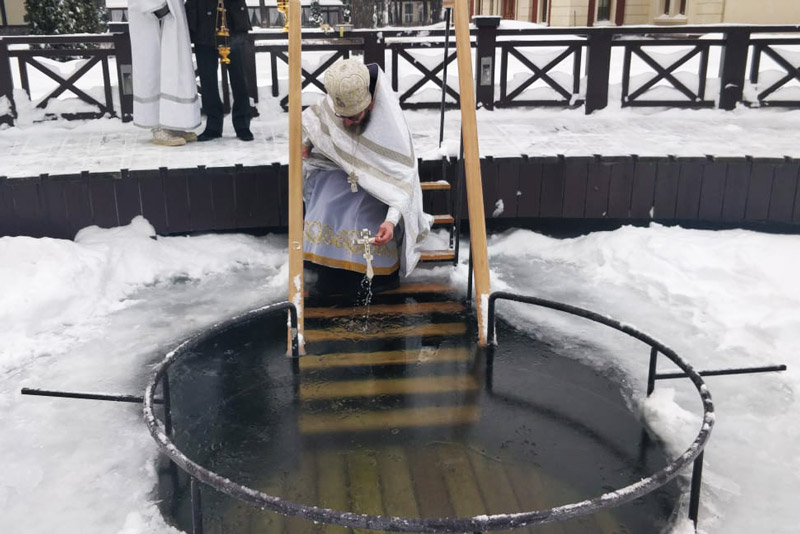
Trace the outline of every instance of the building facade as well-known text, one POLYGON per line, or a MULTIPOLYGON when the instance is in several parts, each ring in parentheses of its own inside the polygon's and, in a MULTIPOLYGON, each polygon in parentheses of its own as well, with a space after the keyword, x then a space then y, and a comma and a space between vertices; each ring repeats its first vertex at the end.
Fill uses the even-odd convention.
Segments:
POLYGON ((0 28, 7 28, 22 27, 26 25, 26 23, 24 19, 26 11, 25 6, 25 0, 0 0, 0 28))
POLYGON ((725 23, 752 24, 800 24, 800 0, 691 0, 470 0, 473 15, 494 15, 507 19, 533 22, 551 26, 652 25, 716 24, 725 23))

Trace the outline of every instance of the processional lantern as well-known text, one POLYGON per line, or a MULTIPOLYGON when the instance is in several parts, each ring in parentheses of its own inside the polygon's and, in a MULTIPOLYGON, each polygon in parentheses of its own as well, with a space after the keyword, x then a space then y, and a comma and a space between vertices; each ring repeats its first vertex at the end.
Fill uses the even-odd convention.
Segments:
POLYGON ((277 10, 283 14, 285 23, 282 29, 283 32, 289 32, 288 11, 288 0, 277 0, 277 10))
POLYGON ((216 31, 215 35, 217 39, 217 47, 220 58, 220 63, 226 65, 230 63, 229 57, 231 50, 229 43, 230 32, 227 23, 227 15, 224 0, 218 0, 217 8, 216 27, 216 31))

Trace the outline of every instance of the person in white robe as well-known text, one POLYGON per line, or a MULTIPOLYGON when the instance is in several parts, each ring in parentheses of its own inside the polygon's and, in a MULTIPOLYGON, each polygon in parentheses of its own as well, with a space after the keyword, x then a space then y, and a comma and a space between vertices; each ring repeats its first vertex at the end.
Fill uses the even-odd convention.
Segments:
POLYGON ((183 3, 179 0, 129 0, 128 7, 129 31, 131 43, 133 95, 133 120, 135 125, 153 130, 153 144, 179 146, 198 138, 193 131, 201 125, 200 108, 192 59, 192 51, 183 3))
POLYGON ((340 60, 327 70, 324 81, 328 96, 303 112, 304 198, 306 205, 304 228, 304 259, 320 266, 363 274, 367 271, 363 245, 357 242, 366 228, 374 238, 372 266, 375 275, 410 275, 420 258, 420 242, 428 235, 433 218, 422 210, 422 195, 412 138, 398 101, 389 81, 377 65, 366 66, 357 59, 340 60))

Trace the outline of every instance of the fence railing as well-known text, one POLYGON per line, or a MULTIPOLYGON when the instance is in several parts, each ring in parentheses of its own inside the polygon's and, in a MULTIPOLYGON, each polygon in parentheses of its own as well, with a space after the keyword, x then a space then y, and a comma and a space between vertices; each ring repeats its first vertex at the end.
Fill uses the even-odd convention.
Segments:
MULTIPOLYGON (((729 26, 549 28, 501 29, 498 17, 476 17, 471 36, 475 59, 477 105, 484 107, 552 106, 573 107, 583 105, 587 114, 608 106, 611 86, 621 83, 620 105, 734 109, 738 105, 800 107, 800 26, 729 26), (622 58, 621 68, 615 59, 622 58)), ((30 96, 29 68, 34 68, 58 84, 52 92, 35 103, 44 110, 52 100, 69 91, 93 110, 79 113, 55 112, 62 117, 81 118, 109 115, 132 120, 130 40, 126 33, 96 35, 0 37, 0 122, 13 125, 16 114, 13 89, 24 89, 30 96), (79 57, 88 60, 72 73, 64 77, 43 66, 39 57, 79 57), (102 99, 78 88, 76 82, 98 63, 103 67, 102 99), (80 43, 94 43, 97 47, 88 49, 69 48, 80 43), (117 76, 110 75, 110 58, 115 57, 117 76), (15 65, 19 72, 16 83, 12 73, 15 65)), ((356 54, 385 68, 390 60, 391 81, 405 109, 441 106, 441 94, 444 66, 454 61, 454 52, 444 58, 445 29, 346 30, 340 34, 315 30, 303 31, 303 49, 314 58, 303 68, 303 87, 318 93, 324 91, 321 75, 334 60, 356 54)), ((261 69, 269 69, 272 94, 285 110, 287 90, 279 72, 288 58, 286 35, 274 29, 250 32, 245 57, 251 96, 258 103, 258 81, 261 69), (270 59, 263 61, 259 56, 266 53, 270 59)), ((446 84, 446 106, 458 105, 458 92, 455 80, 446 84)), ((228 90, 223 76, 223 92, 228 90)))

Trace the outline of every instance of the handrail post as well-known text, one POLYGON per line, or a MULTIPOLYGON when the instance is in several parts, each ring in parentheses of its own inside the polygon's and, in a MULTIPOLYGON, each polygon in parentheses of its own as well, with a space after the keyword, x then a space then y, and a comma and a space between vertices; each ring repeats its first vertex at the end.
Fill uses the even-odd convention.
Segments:
POLYGON ((495 16, 474 16, 473 20, 477 29, 477 36, 476 69, 477 79, 476 98, 479 105, 488 110, 493 110, 494 98, 495 64, 494 66, 497 31, 501 17, 495 16))
POLYGON ((203 534, 203 523, 202 508, 201 495, 198 481, 192 476, 190 476, 190 487, 192 511, 192 534, 203 534))
POLYGON ((363 33, 364 45, 364 64, 376 63, 382 70, 385 70, 385 51, 386 49, 385 40, 379 37, 379 32, 372 30, 367 32, 363 33))
POLYGON ((657 363, 658 351, 655 347, 651 347, 651 350, 649 364, 649 369, 647 383, 647 396, 649 397, 654 390, 656 377, 657 363))
POLYGON ((750 29, 746 28, 734 27, 726 30, 725 42, 720 63, 720 84, 719 109, 732 110, 743 100, 743 95, 748 54, 750 43, 750 29))
POLYGON ((610 69, 611 54, 613 35, 612 31, 593 29, 588 37, 587 78, 585 108, 585 114, 590 114, 597 110, 604 109, 608 103, 608 96, 610 69))
POLYGON ((168 375, 165 371, 162 380, 162 392, 164 411, 164 423, 165 431, 168 436, 172 436, 173 424, 172 426, 171 406, 170 391, 168 375))
POLYGON ((479 335, 479 346, 486 346, 486 327, 483 311, 490 293, 490 288, 485 216, 483 198, 473 80, 469 27, 469 7, 468 0, 455 0, 454 7, 456 41, 459 76, 459 88, 465 160, 468 208, 470 227, 470 246, 473 258, 475 274, 475 296, 479 335))
POLYGON ((127 32, 113 33, 114 52, 117 68, 118 85, 120 104, 120 117, 123 122, 129 122, 133 120, 133 104, 132 61, 130 37, 127 32))
MULTIPOLYGON (((16 117, 16 110, 13 95, 13 80, 11 72, 10 57, 7 42, 0 36, 0 99, 6 98, 8 107, 6 113, 0 112, 0 124, 6 124, 10 126, 14 126, 14 120, 16 117)), ((2 102, 0 102, 0 110, 3 110, 2 102)))
MULTIPOLYGON (((303 330, 304 283, 303 278, 303 234, 302 161, 301 152, 302 134, 301 37, 301 6, 299 0, 289 0, 288 20, 289 24, 289 174, 289 215, 288 219, 289 229, 288 243, 289 247, 289 302, 295 306, 297 313, 297 337, 298 349, 301 355, 304 351, 303 330)), ((292 350, 292 328, 288 332, 289 349, 292 350)))
POLYGON ((489 298, 488 304, 487 325, 487 340, 489 345, 497 345, 495 333, 495 317, 496 295, 492 294, 489 298))
POLYGON ((692 473, 690 497, 688 517, 693 522, 695 529, 697 527, 702 476, 704 451, 701 452, 694 461, 692 473))

